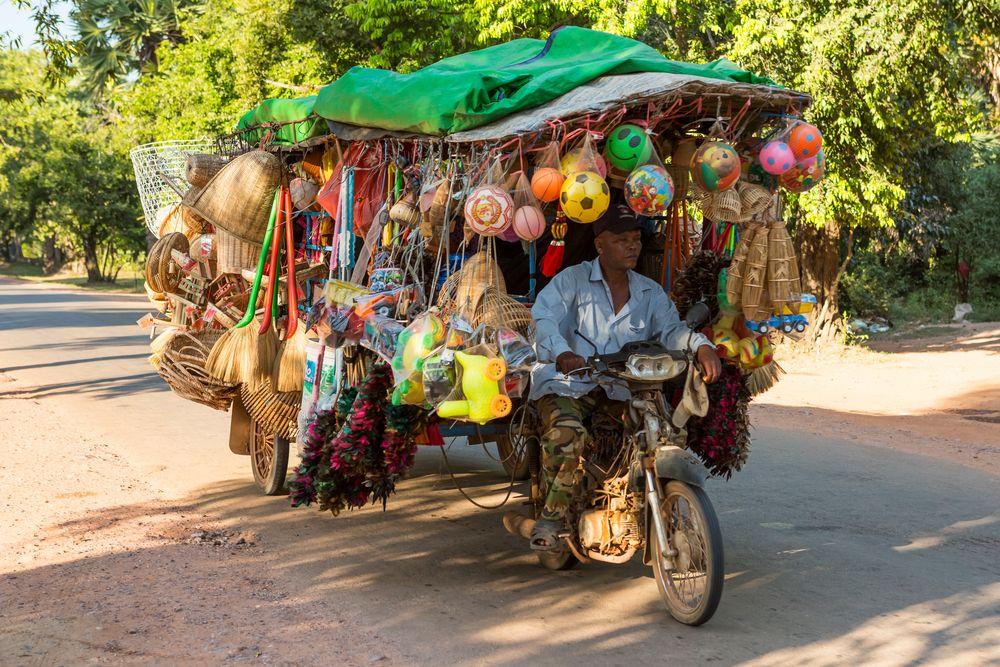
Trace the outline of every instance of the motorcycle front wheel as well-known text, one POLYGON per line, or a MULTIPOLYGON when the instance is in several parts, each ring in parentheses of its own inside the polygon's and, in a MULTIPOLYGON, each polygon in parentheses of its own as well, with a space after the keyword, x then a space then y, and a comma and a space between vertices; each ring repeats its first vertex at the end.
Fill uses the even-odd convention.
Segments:
POLYGON ((676 554, 669 560, 663 557, 655 530, 650 526, 650 538, 652 545, 652 567, 660 595, 672 617, 684 624, 696 626, 707 622, 716 611, 721 598, 724 580, 724 564, 722 538, 718 520, 709 499, 703 490, 674 479, 666 484, 659 509, 666 525, 667 539, 676 554))

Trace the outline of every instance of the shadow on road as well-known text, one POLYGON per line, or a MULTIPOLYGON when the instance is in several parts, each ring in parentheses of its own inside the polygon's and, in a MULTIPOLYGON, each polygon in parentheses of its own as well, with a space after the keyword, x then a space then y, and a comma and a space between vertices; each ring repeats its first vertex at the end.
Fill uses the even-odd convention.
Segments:
MULTIPOLYGON (((988 628, 1000 602, 999 566, 995 558, 1000 542, 1000 517, 978 506, 949 503, 959 479, 940 478, 926 488, 840 457, 814 463, 808 472, 824 485, 789 490, 781 480, 803 473, 793 457, 796 444, 770 443, 751 455, 764 468, 752 466, 728 483, 714 482, 710 488, 726 537, 728 583, 719 612, 708 625, 694 630, 671 621, 661 606, 649 570, 637 562, 622 566, 595 564, 558 574, 541 569, 522 541, 502 531, 499 511, 471 510, 442 473, 439 453, 422 449, 414 475, 402 483, 387 512, 371 507, 334 517, 309 509, 288 508, 287 499, 262 497, 249 482, 219 482, 167 510, 180 516, 211 516, 234 529, 255 531, 271 556, 270 573, 297 595, 314 595, 336 609, 364 609, 373 629, 417 664, 624 664, 636 658, 735 662, 749 660, 758 665, 855 665, 882 657, 889 664, 915 664, 940 658, 973 665, 995 647, 988 628)), ((162 504, 123 506, 68 521, 55 528, 55 536, 68 542, 165 510, 162 504)), ((452 466, 478 499, 499 501, 507 487, 497 465, 470 451, 452 453, 452 466)), ((64 565, 17 575, 43 598, 60 580, 101 569, 93 560, 64 565)), ((74 603, 73 595, 51 598, 52 612, 74 603)))

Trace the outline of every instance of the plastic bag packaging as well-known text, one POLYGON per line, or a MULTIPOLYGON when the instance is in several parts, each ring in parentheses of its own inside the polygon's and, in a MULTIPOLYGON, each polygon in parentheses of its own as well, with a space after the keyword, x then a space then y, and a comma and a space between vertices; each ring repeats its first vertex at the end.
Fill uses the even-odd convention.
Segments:
POLYGON ((425 359, 444 341, 446 332, 444 324, 436 314, 429 312, 419 316, 399 334, 396 350, 391 362, 395 384, 392 400, 393 404, 426 405, 422 376, 422 370, 425 359))
POLYGON ((443 418, 474 422, 484 424, 494 419, 506 417, 512 409, 511 399, 506 393, 504 380, 507 370, 506 364, 490 345, 481 344, 464 351, 453 352, 456 366, 456 389, 452 394, 453 398, 442 402, 437 407, 437 414, 443 418))
POLYGON ((362 345, 378 354, 385 361, 390 363, 395 355, 399 336, 404 329, 403 325, 391 318, 380 315, 373 315, 365 320, 364 330, 361 341, 362 345))
POLYGON ((454 351, 442 346, 434 351, 424 359, 421 371, 421 381, 424 393, 425 403, 434 408, 449 398, 455 390, 457 376, 454 358, 454 351))
POLYGON ((528 369, 535 364, 537 358, 534 348, 526 338, 516 331, 502 326, 496 332, 496 339, 500 357, 504 359, 508 369, 511 372, 528 369))
POLYGON ((564 153, 560 161, 560 170, 564 177, 568 178, 572 174, 583 172, 594 172, 600 175, 603 180, 607 175, 607 164, 597 151, 590 131, 585 131, 583 139, 572 149, 564 153))
POLYGON ((317 375, 319 368, 320 356, 324 349, 323 344, 312 340, 307 340, 305 346, 306 355, 303 390, 298 417, 298 433, 305 433, 306 426, 315 412, 315 404, 316 398, 315 394, 317 375))

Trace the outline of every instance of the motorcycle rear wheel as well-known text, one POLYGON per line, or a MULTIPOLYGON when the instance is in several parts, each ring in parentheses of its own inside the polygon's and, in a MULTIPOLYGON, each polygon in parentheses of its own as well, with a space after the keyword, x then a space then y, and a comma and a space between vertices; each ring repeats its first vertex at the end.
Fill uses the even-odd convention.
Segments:
POLYGON ((717 517, 704 490, 673 479, 666 484, 659 509, 666 524, 668 541, 679 554, 674 557, 675 569, 670 569, 662 556, 655 530, 651 530, 652 567, 659 592, 671 616, 681 623, 694 626, 703 624, 713 616, 721 599, 724 580, 724 563, 722 537, 717 517))

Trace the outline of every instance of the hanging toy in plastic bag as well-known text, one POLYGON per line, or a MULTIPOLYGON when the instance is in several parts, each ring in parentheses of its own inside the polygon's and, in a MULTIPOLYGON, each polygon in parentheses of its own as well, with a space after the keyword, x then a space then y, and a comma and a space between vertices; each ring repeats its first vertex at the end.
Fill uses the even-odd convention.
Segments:
POLYGON ((361 341, 362 345, 378 354, 382 359, 390 363, 395 355, 398 344, 398 338, 404 329, 403 325, 391 318, 378 315, 373 315, 365 320, 364 331, 361 341))
POLYGON ((432 313, 425 313, 417 318, 399 334, 396 350, 391 362, 396 384, 392 397, 392 404, 424 405, 425 401, 421 372, 425 358, 445 340, 445 328, 440 318, 432 313))
POLYGON ((456 370, 453 351, 441 348, 427 357, 422 365, 421 378, 425 402, 430 405, 436 407, 449 398, 455 390, 456 382, 456 370))
POLYGON ((593 223, 605 213, 610 203, 610 190, 605 179, 607 173, 606 164, 602 172, 600 165, 604 165, 604 161, 594 150, 589 132, 587 133, 582 146, 569 154, 563 161, 563 171, 567 176, 562 186, 559 199, 561 211, 572 221, 584 224, 593 223))
MULTIPOLYGON (((461 399, 443 401, 437 408, 438 415, 444 418, 460 419, 484 424, 493 419, 503 417, 510 413, 512 406, 511 400, 503 391, 501 382, 506 375, 507 367, 502 359, 484 354, 474 354, 462 352, 454 352, 459 369, 458 386, 461 390, 461 399)), ((482 346, 473 349, 479 350, 486 347, 482 346)))
POLYGON ((502 327, 496 330, 497 347, 509 370, 513 371, 529 368, 535 363, 537 358, 534 348, 524 336, 512 329, 502 327))

